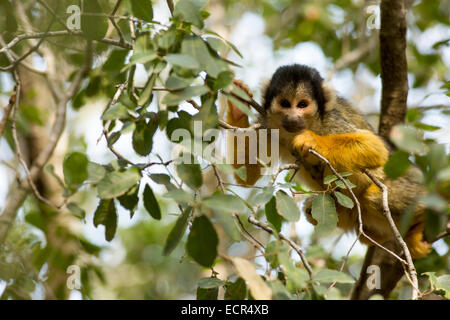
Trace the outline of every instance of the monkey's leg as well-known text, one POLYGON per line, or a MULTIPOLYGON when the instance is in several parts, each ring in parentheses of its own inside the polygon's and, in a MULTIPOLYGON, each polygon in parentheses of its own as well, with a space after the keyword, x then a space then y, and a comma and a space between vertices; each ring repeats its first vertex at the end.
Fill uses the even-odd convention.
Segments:
POLYGON ((361 130, 350 133, 335 134, 320 136, 309 130, 305 130, 294 138, 293 142, 293 146, 299 153, 306 162, 316 162, 320 161, 313 155, 309 153, 309 149, 313 149, 330 161, 330 162, 337 170, 358 172, 362 169, 366 168, 370 169, 380 167, 387 161, 388 155, 388 151, 382 139, 372 132, 365 130, 361 130))
MULTIPOLYGON (((261 176, 261 170, 262 166, 253 158, 251 162, 250 147, 250 143, 256 143, 257 151, 259 144, 259 135, 256 135, 256 139, 252 141, 250 138, 245 138, 244 145, 239 145, 237 136, 231 135, 226 138, 228 139, 227 144, 228 152, 232 152, 231 156, 233 168, 238 169, 245 165, 246 169, 246 180, 242 179, 235 174, 235 178, 238 183, 249 185, 254 185, 261 176), (245 158, 244 163, 238 163, 238 152, 245 152, 245 158)), ((250 126, 248 116, 244 113, 232 103, 228 101, 227 123, 233 126, 241 128, 247 128, 250 126)), ((252 94, 247 86, 242 81, 234 81, 235 85, 246 91, 249 96, 252 96, 252 94)))

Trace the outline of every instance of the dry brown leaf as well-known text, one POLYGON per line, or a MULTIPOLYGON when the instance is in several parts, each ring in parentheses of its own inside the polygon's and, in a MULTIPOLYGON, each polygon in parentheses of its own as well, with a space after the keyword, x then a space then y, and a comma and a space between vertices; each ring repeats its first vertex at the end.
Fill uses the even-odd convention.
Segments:
POLYGON ((253 297, 257 300, 272 300, 272 291, 269 287, 263 280, 260 275, 256 271, 256 269, 253 264, 249 261, 242 258, 236 257, 231 258, 231 259, 238 273, 247 283, 251 293, 253 297))

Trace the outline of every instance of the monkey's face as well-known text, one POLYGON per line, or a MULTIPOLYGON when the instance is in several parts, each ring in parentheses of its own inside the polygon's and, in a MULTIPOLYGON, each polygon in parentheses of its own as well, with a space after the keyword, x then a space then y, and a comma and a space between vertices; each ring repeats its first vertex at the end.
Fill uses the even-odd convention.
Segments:
POLYGON ((269 123, 272 128, 278 128, 283 129, 290 133, 297 133, 307 128, 310 120, 317 117, 318 111, 318 106, 316 101, 315 101, 311 85, 305 82, 300 82, 300 83, 283 88, 273 99, 268 112, 269 123))

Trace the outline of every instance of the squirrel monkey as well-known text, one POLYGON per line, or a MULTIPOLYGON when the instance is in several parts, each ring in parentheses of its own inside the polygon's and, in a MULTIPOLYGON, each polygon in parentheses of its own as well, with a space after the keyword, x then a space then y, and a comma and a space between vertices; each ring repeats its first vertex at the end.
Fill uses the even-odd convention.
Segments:
MULTIPOLYGON (((325 157, 338 172, 351 172, 349 179, 356 186, 353 190, 361 205, 362 219, 364 232, 370 237, 381 244, 395 239, 387 220, 383 215, 382 192, 362 170, 368 169, 389 188, 389 205, 394 222, 398 225, 406 209, 417 200, 424 191, 411 172, 393 181, 384 175, 383 167, 389 156, 388 145, 375 132, 362 115, 325 83, 318 71, 313 68, 303 65, 294 64, 278 68, 263 93, 263 106, 266 114, 259 117, 258 122, 263 129, 279 129, 279 149, 281 161, 288 163, 301 163, 303 168, 299 178, 315 188, 326 189, 322 179, 332 173, 326 164, 308 151, 313 149, 325 157)), ((404 238, 414 259, 423 257, 430 251, 430 245, 423 239, 424 223, 424 208, 417 204, 409 228, 404 238)), ((335 203, 338 214, 338 226, 347 231, 358 230, 358 215, 356 207, 349 209, 335 203)), ((227 122, 231 125, 242 128, 249 127, 248 117, 228 100, 227 122)), ((237 177, 238 182, 253 185, 260 177, 260 163, 250 164, 249 155, 246 156, 247 177, 244 181, 237 177)), ((316 224, 311 214, 312 198, 307 198, 305 204, 305 212, 309 222, 316 224)), ((246 85, 239 81, 233 83, 251 95, 250 91, 246 85)), ((361 241, 366 244, 373 245, 368 239, 362 236, 361 241)), ((236 155, 238 146, 234 143, 232 152, 236 155)), ((350 197, 348 190, 339 190, 350 197)), ((244 149, 249 150, 248 141, 244 149)), ((243 165, 234 164, 236 169, 243 165)))

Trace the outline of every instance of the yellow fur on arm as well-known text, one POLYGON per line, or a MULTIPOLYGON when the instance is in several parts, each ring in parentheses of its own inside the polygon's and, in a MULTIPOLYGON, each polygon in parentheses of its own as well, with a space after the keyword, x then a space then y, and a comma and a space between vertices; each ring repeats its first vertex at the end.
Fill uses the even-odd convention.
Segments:
POLYGON ((351 133, 335 134, 320 136, 309 130, 306 130, 294 138, 293 143, 294 148, 308 161, 313 156, 308 152, 310 148, 314 149, 328 159, 333 166, 339 170, 344 170, 353 171, 360 170, 365 168, 370 169, 376 168, 382 166, 387 161, 388 155, 388 150, 380 137, 370 131, 362 130, 351 133))

